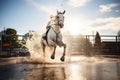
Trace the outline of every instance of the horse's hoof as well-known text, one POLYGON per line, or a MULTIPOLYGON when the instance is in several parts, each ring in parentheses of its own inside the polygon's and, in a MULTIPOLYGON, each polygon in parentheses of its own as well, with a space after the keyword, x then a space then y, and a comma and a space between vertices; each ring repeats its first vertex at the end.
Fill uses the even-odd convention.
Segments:
POLYGON ((66 60, 65 59, 63 55, 60 59, 62 61, 66 60))
POLYGON ((54 59, 55 58, 53 54, 51 57, 51 59, 54 59))

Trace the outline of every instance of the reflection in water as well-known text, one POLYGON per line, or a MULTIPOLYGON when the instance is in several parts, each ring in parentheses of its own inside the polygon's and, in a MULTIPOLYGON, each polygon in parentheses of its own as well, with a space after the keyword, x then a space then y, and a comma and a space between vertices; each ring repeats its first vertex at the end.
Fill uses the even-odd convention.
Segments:
MULTIPOLYGON (((40 64, 35 64, 31 63, 15 64, 0 66, 0 80, 120 80, 120 76, 119 78, 120 72, 120 61, 110 59, 112 60, 108 61, 110 60, 98 60, 94 58, 91 58, 94 60, 90 60, 83 58, 81 58, 78 62, 64 63, 60 64, 62 63, 52 64, 53 63, 40 64), (97 61, 92 61, 95 60, 97 61)), ((75 59, 70 59, 73 60, 75 59)))
POLYGON ((87 67, 83 67, 83 68, 80 66, 73 64, 71 64, 68 69, 70 70, 68 74, 69 74, 68 80, 75 80, 73 79, 82 80, 87 80, 87 77, 85 77, 85 73, 87 72, 83 71, 86 69, 83 69, 87 67))
MULTIPOLYGON (((102 63, 96 64, 92 63, 94 64, 88 63, 86 64, 73 64, 69 65, 69 67, 65 69, 67 69, 66 74, 69 74, 69 76, 67 76, 67 80, 76 80, 74 79, 79 80, 120 80, 120 76, 119 78, 120 73, 118 73, 118 69, 120 69, 120 66, 118 68, 117 66, 119 65, 116 65, 116 63, 102 63)), ((120 63, 117 63, 118 64, 119 64, 120 65, 120 63)))
MULTIPOLYGON (((33 68, 32 70, 28 70, 27 74, 28 73, 29 73, 27 79, 32 80, 32 79, 39 80, 119 80, 119 76, 120 74, 118 72, 118 68, 119 70, 120 66, 119 67, 119 69, 117 66, 116 63, 111 63, 111 62, 109 63, 79 63, 67 64, 63 66, 61 65, 60 64, 54 67, 54 65, 52 65, 46 64, 50 66, 42 66, 38 65, 37 68, 33 68)), ((120 62, 119 64, 118 62, 119 66, 120 64, 120 62)))
POLYGON ((40 67, 42 68, 37 68, 33 70, 27 71, 28 75, 27 79, 32 80, 65 80, 66 78, 65 72, 65 68, 63 67, 40 67))

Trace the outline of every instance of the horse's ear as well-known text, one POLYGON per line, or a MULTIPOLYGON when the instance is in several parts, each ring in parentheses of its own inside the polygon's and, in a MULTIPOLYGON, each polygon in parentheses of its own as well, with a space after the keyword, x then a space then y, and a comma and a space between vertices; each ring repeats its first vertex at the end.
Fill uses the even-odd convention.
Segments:
POLYGON ((65 14, 65 10, 64 9, 63 14, 65 14))

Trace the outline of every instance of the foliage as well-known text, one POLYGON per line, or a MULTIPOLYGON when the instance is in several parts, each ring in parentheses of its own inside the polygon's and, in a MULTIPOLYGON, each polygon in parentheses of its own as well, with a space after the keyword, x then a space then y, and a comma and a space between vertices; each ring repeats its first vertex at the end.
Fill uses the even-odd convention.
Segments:
POLYGON ((3 31, 2 40, 3 45, 5 43, 6 43, 10 44, 12 48, 17 47, 19 46, 18 42, 18 38, 17 31, 16 30, 11 28, 7 28, 7 29, 3 31))
POLYGON ((95 38, 95 40, 94 47, 99 49, 101 46, 101 39, 99 33, 97 31, 95 38))

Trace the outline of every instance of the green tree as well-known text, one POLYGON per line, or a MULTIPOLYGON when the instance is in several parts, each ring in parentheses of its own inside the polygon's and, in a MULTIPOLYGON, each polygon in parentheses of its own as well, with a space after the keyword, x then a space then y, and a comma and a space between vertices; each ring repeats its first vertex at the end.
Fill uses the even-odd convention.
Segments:
POLYGON ((97 31, 95 38, 95 40, 94 47, 98 49, 101 47, 101 39, 99 33, 97 31))
POLYGON ((7 28, 4 32, 3 37, 2 35, 2 39, 3 43, 9 43, 10 44, 12 48, 17 47, 19 46, 18 39, 17 31, 16 30, 11 28, 7 28))

